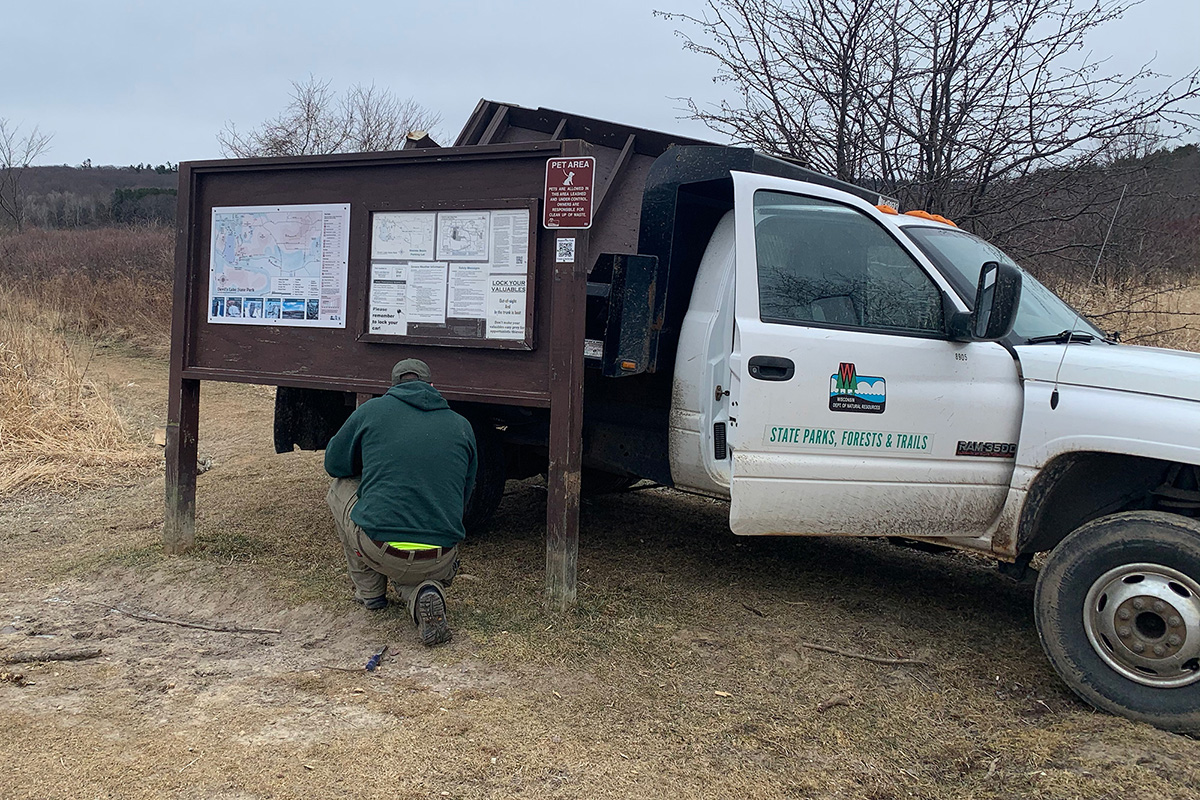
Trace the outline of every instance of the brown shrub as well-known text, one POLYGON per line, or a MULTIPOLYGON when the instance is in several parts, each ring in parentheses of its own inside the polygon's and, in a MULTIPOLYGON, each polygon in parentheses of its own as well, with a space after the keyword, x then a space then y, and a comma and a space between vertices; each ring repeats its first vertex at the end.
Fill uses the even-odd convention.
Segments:
POLYGON ((1170 283, 1148 282, 1115 286, 1102 283, 1070 282, 1049 283, 1050 288, 1084 314, 1093 324, 1108 332, 1118 332, 1122 342, 1200 352, 1200 287, 1185 280, 1177 280, 1170 283))
POLYGON ((156 352, 164 352, 169 341, 174 238, 172 229, 162 227, 85 229, 81 230, 35 230, 0 238, 0 281, 24 297, 33 300, 43 308, 59 312, 63 325, 90 335, 122 339, 156 352))

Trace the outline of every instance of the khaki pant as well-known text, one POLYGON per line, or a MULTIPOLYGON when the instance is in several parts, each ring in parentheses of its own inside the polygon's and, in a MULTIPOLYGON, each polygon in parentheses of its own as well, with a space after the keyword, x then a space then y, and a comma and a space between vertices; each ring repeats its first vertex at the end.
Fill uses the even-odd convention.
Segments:
MULTIPOLYGON (((385 551, 376 545, 351 518, 350 514, 358 498, 359 478, 335 478, 331 484, 327 498, 344 551, 357 598, 364 600, 385 595, 389 577, 399 592, 411 615, 414 615, 417 591, 427 585, 435 585, 440 591, 451 582, 458 569, 457 546, 444 551, 439 557, 416 560, 385 551)), ((411 554, 422 551, 406 551, 411 554)))

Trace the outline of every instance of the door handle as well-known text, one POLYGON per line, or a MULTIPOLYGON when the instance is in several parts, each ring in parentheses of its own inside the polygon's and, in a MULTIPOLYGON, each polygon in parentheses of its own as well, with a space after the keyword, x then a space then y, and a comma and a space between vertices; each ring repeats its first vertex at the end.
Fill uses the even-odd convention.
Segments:
POLYGON ((770 381, 788 381, 794 376, 795 372, 794 362, 789 358, 770 356, 754 356, 749 359, 748 368, 750 377, 761 380, 770 381))

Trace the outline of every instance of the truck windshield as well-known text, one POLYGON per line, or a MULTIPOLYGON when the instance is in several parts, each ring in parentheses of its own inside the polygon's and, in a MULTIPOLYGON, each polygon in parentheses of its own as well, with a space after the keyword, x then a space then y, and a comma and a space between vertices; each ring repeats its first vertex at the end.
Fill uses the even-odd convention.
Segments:
MULTIPOLYGON (((987 242, 967 232, 927 226, 905 225, 902 230, 959 290, 969 306, 973 306, 980 268, 987 260, 1017 265, 1004 252, 987 242)), ((1045 342, 1105 338, 1105 334, 1090 324, 1074 310, 1028 273, 1022 270, 1022 293, 1013 329, 1014 335, 1026 341, 1037 340, 1045 342)))

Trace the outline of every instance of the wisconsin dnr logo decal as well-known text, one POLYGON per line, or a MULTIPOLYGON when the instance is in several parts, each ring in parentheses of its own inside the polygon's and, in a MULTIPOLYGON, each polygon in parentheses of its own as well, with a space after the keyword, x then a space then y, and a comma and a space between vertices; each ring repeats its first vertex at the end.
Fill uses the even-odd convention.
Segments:
POLYGON ((872 413, 877 414, 885 412, 886 402, 886 383, 884 377, 858 376, 854 363, 842 362, 839 366, 838 373, 831 375, 829 410, 837 412, 872 413))

